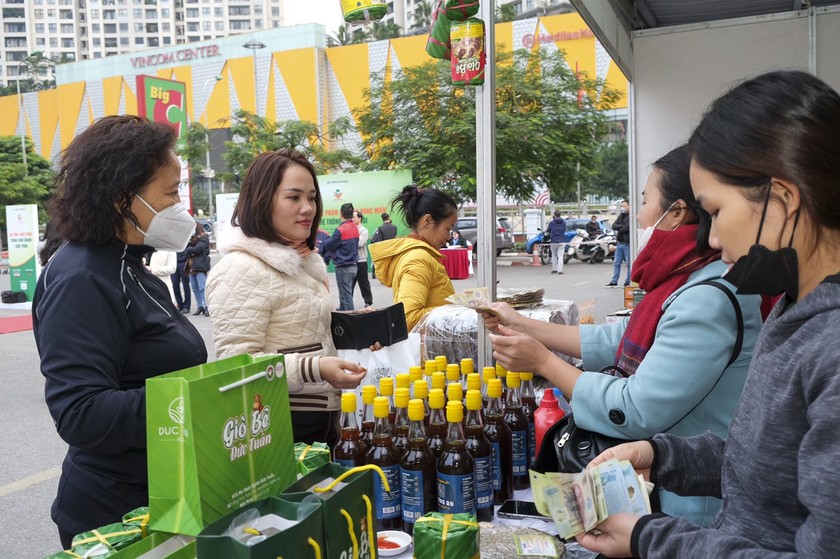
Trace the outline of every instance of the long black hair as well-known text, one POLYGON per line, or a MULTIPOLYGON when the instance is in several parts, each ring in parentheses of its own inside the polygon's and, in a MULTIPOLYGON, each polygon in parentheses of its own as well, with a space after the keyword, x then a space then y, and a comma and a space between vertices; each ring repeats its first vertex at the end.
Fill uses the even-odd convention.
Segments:
POLYGON ((678 200, 682 200, 686 203, 687 223, 697 223, 698 229, 696 238, 697 250, 701 253, 709 249, 709 239, 711 227, 711 220, 709 214, 704 210, 696 199, 691 187, 690 178, 691 153, 689 145, 685 144, 672 150, 652 163, 653 168, 659 171, 660 209, 660 214, 665 212, 678 200))
POLYGON ((742 189, 744 196, 755 202, 762 201, 773 178, 789 181, 799 188, 802 208, 813 220, 818 241, 820 227, 836 230, 840 229, 840 144, 837 137, 840 126, 840 95, 823 81, 808 73, 799 71, 777 71, 764 74, 744 82, 713 102, 689 140, 694 162, 712 173, 722 182, 742 189))
POLYGON ((428 213, 436 224, 450 217, 457 212, 458 206, 454 199, 443 191, 434 188, 422 190, 414 185, 407 185, 391 202, 392 211, 396 206, 403 215, 406 223, 410 228, 415 229, 420 219, 428 213))

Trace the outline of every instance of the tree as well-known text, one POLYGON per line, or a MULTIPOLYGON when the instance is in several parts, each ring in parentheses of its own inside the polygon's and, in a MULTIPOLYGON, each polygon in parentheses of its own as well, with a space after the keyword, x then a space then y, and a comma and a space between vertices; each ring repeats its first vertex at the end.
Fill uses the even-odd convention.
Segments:
POLYGON ((393 22, 385 23, 375 21, 369 25, 367 30, 368 38, 373 41, 383 40, 400 37, 401 33, 401 28, 393 22))
MULTIPOLYGON (((50 165, 49 161, 35 152, 31 141, 26 138, 27 165, 25 170, 22 161, 20 137, 15 136, 0 136, 0 186, 0 206, 27 204, 38 204, 42 223, 46 218, 45 206, 53 191, 53 181, 55 174, 50 165)), ((0 229, 5 229, 5 210, 0 215, 0 229)))
POLYGON ((432 18, 432 12, 433 8, 432 3, 428 0, 424 0, 416 4, 414 14, 414 23, 411 27, 412 30, 417 29, 421 29, 430 27, 432 18))
MULTIPOLYGON (((566 63, 561 52, 546 54, 519 51, 515 54, 499 53, 497 57, 496 167, 498 191, 512 199, 527 200, 533 196, 537 185, 547 185, 554 196, 575 191, 578 163, 583 174, 593 168, 595 152, 608 129, 607 117, 598 109, 610 108, 620 95, 600 81, 575 76, 566 63)), ((474 87, 451 86, 449 62, 430 62, 422 66, 404 69, 402 75, 387 81, 376 77, 366 95, 367 104, 355 114, 369 159, 362 168, 371 169, 411 168, 416 184, 443 188, 460 200, 476 200, 475 105, 474 87)))
POLYGON ((595 165, 593 171, 585 178, 585 193, 608 196, 612 198, 625 198, 629 192, 628 159, 628 149, 626 141, 621 140, 613 143, 606 143, 600 146, 595 157, 595 165))
POLYGON ((495 13, 495 21, 498 23, 505 22, 509 22, 514 20, 517 14, 514 4, 504 4, 497 6, 495 13))
POLYGON ((352 44, 357 44, 363 42, 368 38, 366 32, 361 28, 357 28, 351 33, 347 25, 340 25, 334 35, 328 36, 327 40, 328 46, 332 47, 339 46, 344 46, 352 44))

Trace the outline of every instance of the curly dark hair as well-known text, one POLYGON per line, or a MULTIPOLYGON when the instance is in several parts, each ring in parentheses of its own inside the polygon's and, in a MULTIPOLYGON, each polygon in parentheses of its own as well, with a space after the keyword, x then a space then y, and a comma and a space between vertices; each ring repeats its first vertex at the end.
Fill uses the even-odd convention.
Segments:
POLYGON ((150 182, 157 171, 171 161, 177 139, 177 132, 167 125, 130 115, 102 117, 76 137, 62 153, 60 168, 55 180, 56 193, 49 206, 49 214, 61 238, 88 245, 104 245, 112 242, 123 229, 126 220, 137 225, 137 220, 131 209, 133 198, 150 182))
POLYGON ((239 197, 231 219, 231 224, 239 227, 246 236, 261 239, 268 242, 286 243, 274 229, 272 218, 274 195, 288 168, 295 165, 305 168, 312 177, 316 193, 316 213, 312 220, 310 234, 306 241, 307 246, 312 250, 315 246, 315 242, 323 212, 323 202, 314 167, 305 155, 293 149, 282 149, 259 154, 253 161, 247 170, 241 187, 239 197))

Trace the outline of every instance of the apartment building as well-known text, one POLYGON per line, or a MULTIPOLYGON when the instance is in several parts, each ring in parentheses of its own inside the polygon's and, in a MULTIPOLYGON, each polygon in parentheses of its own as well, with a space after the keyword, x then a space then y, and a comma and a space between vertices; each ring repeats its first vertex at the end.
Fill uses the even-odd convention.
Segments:
MULTIPOLYGON (((2 28, 0 48, 0 84, 9 85, 20 79, 30 78, 22 62, 34 52, 41 51, 50 59, 63 61, 94 59, 146 49, 209 40, 237 34, 282 27, 284 22, 281 0, 0 0, 2 28)), ((45 65, 38 73, 40 79, 50 79, 53 71, 45 65)))

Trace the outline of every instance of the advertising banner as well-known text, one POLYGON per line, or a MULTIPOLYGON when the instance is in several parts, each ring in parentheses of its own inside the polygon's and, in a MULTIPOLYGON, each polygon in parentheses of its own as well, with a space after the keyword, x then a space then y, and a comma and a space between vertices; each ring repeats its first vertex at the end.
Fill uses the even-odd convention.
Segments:
MULTIPOLYGON (((140 75, 136 77, 138 105, 138 114, 155 122, 166 124, 177 130, 180 148, 186 140, 187 125, 187 107, 186 84, 182 82, 144 75, 140 75)), ((187 163, 179 157, 181 164, 181 182, 179 186, 179 193, 181 200, 192 213, 191 192, 189 182, 189 169, 187 163)))
POLYGON ((9 270, 11 281, 11 291, 26 292, 27 300, 32 301, 40 268, 37 256, 38 248, 38 212, 37 205, 26 205, 6 206, 7 240, 8 250, 9 270))

